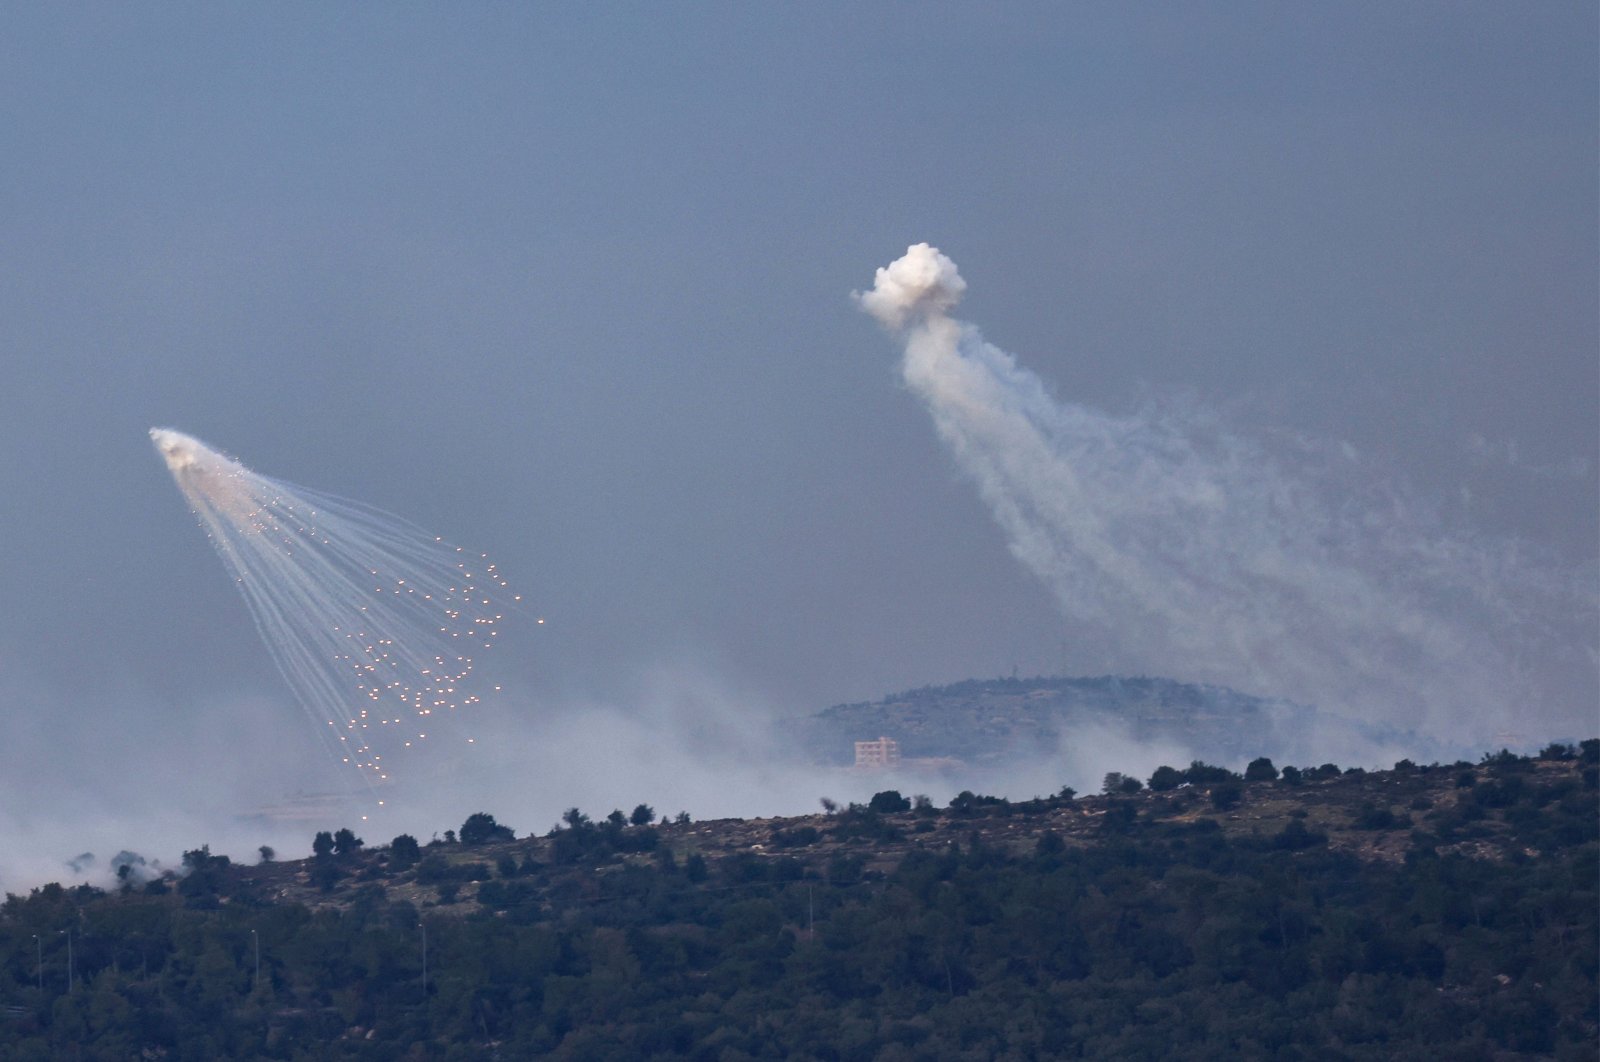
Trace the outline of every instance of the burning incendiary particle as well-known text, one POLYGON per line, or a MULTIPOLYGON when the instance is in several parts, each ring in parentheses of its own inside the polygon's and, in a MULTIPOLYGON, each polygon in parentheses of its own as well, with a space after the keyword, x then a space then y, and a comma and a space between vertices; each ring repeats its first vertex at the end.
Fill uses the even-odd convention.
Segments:
POLYGON ((371 784, 389 778, 390 754, 424 739, 436 711, 447 715, 476 703, 472 651, 492 645, 506 610, 519 601, 488 557, 455 547, 394 515, 259 475, 194 438, 171 429, 151 429, 150 437, 238 586, 278 669, 339 759, 356 767, 371 784))

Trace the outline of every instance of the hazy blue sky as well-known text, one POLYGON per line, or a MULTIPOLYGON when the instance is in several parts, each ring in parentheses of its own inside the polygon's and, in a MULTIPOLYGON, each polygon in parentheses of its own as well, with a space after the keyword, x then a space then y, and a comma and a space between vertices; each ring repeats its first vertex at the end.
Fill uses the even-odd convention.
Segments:
MULTIPOLYGON (((1592 565, 1597 553, 1597 36, 1594 4, 1003 4, 853 2, 789 4, 5 4, 0 50, 0 430, 10 459, 0 469, 0 696, 31 763, 110 755, 143 732, 209 761, 228 757, 231 699, 286 697, 239 601, 144 436, 153 424, 189 431, 269 474, 369 502, 493 555, 548 621, 531 643, 525 684, 552 713, 587 697, 622 703, 654 674, 683 667, 764 710, 799 711, 968 676, 1091 670, 1049 590, 1021 565, 897 373, 898 348, 848 298, 911 243, 927 239, 956 260, 971 289, 959 311, 1063 398, 1114 414, 1184 395, 1248 434, 1293 434, 1356 448, 1467 534, 1524 539, 1558 566, 1592 565)), ((1545 713, 1564 724, 1593 710, 1568 702, 1545 713)))

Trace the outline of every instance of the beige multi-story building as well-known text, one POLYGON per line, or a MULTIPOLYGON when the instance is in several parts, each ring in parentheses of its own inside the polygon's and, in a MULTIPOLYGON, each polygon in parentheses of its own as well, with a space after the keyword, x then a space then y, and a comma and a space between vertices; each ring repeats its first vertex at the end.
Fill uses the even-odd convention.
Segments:
POLYGON ((881 735, 877 740, 855 741, 855 768, 883 768, 898 765, 900 761, 900 752, 898 742, 881 735))

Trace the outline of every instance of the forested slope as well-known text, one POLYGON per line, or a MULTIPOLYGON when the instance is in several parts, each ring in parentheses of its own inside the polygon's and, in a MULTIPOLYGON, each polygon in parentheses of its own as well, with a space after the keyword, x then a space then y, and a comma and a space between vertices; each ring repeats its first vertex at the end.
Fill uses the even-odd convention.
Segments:
POLYGON ((594 821, 575 809, 547 836, 517 840, 489 815, 474 816, 448 844, 366 846, 348 830, 318 838, 314 859, 240 867, 201 848, 187 854, 188 873, 110 892, 48 886, 0 907, 0 1055, 8 1059, 591 1058, 1021 1059, 1046 1057, 1344 1059, 1547 1057, 1593 1059, 1597 1032, 1597 741, 1527 759, 1503 753, 1476 762, 1361 773, 1328 766, 1283 773, 1260 760, 1243 777, 1202 764, 1162 769, 1149 781, 1108 776, 1109 794, 1006 801, 965 793, 942 809, 885 790, 869 804, 798 819, 655 824, 647 808, 594 821))

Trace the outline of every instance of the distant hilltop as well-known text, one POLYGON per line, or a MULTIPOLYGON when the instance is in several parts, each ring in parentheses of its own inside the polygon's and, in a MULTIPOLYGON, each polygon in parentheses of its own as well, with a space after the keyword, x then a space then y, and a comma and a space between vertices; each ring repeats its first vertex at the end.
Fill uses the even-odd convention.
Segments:
POLYGON ((1289 701, 1254 696, 1223 687, 1148 677, 1101 676, 975 679, 944 686, 929 686, 893 694, 877 701, 837 705, 799 721, 795 736, 805 757, 820 765, 849 766, 854 762, 854 742, 886 737, 898 743, 900 757, 913 761, 954 761, 978 769, 1001 767, 1051 754, 1078 730, 1109 728, 1133 743, 1176 743, 1207 762, 1236 763, 1264 754, 1288 762, 1307 762, 1330 749, 1390 751, 1427 756, 1439 750, 1436 743, 1405 729, 1367 724, 1289 701))

